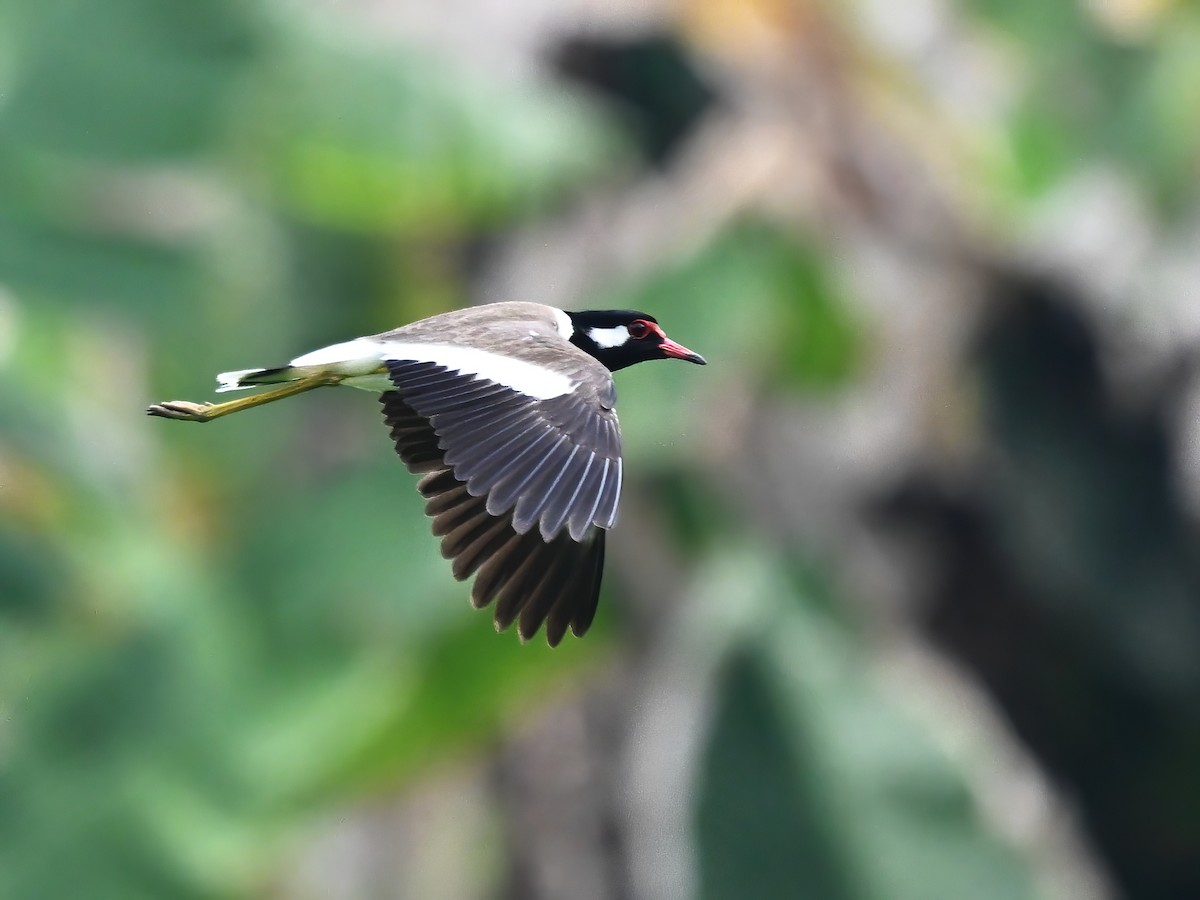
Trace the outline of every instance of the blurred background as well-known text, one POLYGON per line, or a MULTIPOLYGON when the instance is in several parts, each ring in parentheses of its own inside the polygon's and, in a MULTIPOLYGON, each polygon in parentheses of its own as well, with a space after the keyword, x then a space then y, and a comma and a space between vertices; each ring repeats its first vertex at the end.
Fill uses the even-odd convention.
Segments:
POLYGON ((1185 0, 449 0, 438 4, 377 0, 1 0, 0 5, 0 896, 16 898, 803 898, 849 900, 1200 898, 1200 190, 1200 9, 1185 0), (450 574, 369 394, 323 391, 201 428, 144 417, 148 402, 210 399, 216 371, 283 362, 300 352, 459 306, 501 299, 648 310, 710 366, 651 365, 618 375, 628 477, 595 629, 554 649, 495 633, 450 574))

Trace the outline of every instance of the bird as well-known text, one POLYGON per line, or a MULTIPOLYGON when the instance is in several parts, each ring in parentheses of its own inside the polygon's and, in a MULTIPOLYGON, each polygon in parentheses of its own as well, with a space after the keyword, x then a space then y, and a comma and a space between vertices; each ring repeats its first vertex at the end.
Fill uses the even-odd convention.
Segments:
POLYGON ((286 366, 219 373, 217 393, 266 386, 270 390, 219 404, 169 401, 147 407, 148 415, 182 421, 205 422, 325 386, 344 385, 378 393, 384 420, 397 453, 410 472, 420 476, 417 487, 455 579, 474 578, 470 600, 477 609, 492 604, 495 629, 502 632, 515 621, 521 642, 531 639, 544 624, 548 645, 557 647, 568 629, 581 638, 594 620, 601 584, 606 533, 615 525, 624 475, 613 373, 642 361, 670 358, 706 366, 705 358, 669 338, 652 314, 631 310, 568 311, 534 302, 504 301, 445 312, 381 333, 327 346, 295 358, 286 366))

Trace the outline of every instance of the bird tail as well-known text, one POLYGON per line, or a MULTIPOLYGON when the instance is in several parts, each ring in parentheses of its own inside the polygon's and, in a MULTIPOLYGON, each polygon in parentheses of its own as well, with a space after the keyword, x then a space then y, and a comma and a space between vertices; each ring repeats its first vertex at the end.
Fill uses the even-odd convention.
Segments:
POLYGON ((218 385, 216 393, 245 389, 260 385, 275 384, 298 380, 303 375, 291 366, 238 370, 217 374, 218 385))

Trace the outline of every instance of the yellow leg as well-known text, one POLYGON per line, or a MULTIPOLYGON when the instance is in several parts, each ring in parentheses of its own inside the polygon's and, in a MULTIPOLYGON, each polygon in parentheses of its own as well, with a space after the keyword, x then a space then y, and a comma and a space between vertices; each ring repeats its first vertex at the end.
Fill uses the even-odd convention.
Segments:
POLYGON ((340 376, 318 375, 287 383, 276 389, 218 404, 183 401, 169 401, 148 407, 147 411, 149 415, 184 421, 207 422, 220 417, 252 408, 325 386, 337 384, 341 380, 340 376))

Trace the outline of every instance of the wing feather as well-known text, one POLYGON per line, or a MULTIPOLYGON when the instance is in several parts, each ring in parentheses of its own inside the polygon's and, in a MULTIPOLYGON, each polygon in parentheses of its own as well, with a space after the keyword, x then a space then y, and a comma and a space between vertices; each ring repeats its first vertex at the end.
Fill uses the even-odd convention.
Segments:
POLYGON ((478 376, 450 370, 428 360, 388 360, 386 364, 394 389, 381 395, 387 425, 397 451, 410 470, 423 474, 418 486, 443 556, 451 560, 455 579, 474 577, 470 600, 479 608, 494 603, 493 617, 498 630, 517 622, 520 636, 527 640, 545 624, 548 643, 557 645, 568 629, 581 636, 591 624, 598 598, 604 551, 604 531, 615 519, 621 484, 620 436, 609 384, 539 399, 478 376))
POLYGON ((578 461, 581 468, 573 469, 562 490, 557 492, 551 491, 551 496, 542 517, 542 528, 545 535, 553 535, 559 532, 575 507, 576 501, 587 484, 596 458, 590 454, 578 461))
POLYGON ((608 479, 608 472, 612 461, 604 457, 589 475, 590 482, 586 486, 581 488, 581 492, 585 497, 594 496, 594 503, 589 508, 585 503, 576 506, 568 521, 568 530, 573 540, 580 541, 595 519, 598 508, 604 496, 604 489, 608 479))
MULTIPOLYGON (((553 607, 559 600, 564 588, 570 584, 572 555, 568 553, 559 551, 553 553, 540 576, 535 587, 531 589, 521 608, 518 623, 518 633, 523 640, 527 640, 535 634, 553 607)), ((546 546, 554 549, 554 543, 546 546)))
POLYGON ((532 479, 539 473, 550 458, 555 455, 565 438, 561 436, 545 435, 539 437, 530 447, 526 448, 522 457, 513 461, 508 473, 493 489, 489 497, 489 509, 496 515, 513 507, 532 479))
MULTIPOLYGON (((448 370, 426 361, 391 360, 386 363, 391 379, 409 408, 427 419, 436 434, 446 462, 458 479, 469 484, 473 494, 499 494, 490 506, 493 513, 513 507, 515 529, 525 532, 537 522, 544 538, 551 539, 566 526, 577 540, 589 526, 608 522, 612 496, 604 493, 610 479, 590 476, 593 469, 605 472, 620 455, 619 434, 614 413, 604 405, 611 386, 599 393, 580 389, 549 399, 537 399, 473 375, 448 370), (534 454, 540 454, 537 467, 525 468, 534 454), (546 435, 566 438, 543 445, 546 435)), ((433 449, 424 447, 426 457, 433 449)))
POLYGON ((554 497, 554 493, 572 467, 579 450, 578 446, 572 446, 565 459, 552 459, 537 475, 523 491, 514 509, 514 526, 520 531, 527 530, 542 518, 542 537, 547 540, 554 535, 546 530, 543 516, 548 504, 554 497))

